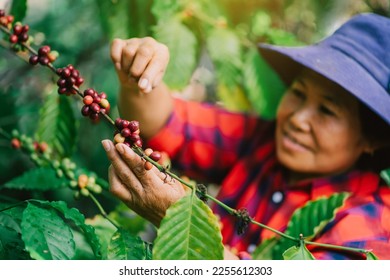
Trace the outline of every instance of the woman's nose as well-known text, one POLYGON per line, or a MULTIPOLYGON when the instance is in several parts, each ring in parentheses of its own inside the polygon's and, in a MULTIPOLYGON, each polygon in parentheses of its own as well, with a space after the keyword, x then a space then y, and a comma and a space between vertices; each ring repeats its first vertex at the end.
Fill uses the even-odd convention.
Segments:
POLYGON ((292 127, 293 128, 300 131, 305 132, 309 132, 311 127, 310 125, 311 121, 313 118, 312 109, 306 106, 301 106, 301 107, 294 111, 290 116, 289 120, 292 127))

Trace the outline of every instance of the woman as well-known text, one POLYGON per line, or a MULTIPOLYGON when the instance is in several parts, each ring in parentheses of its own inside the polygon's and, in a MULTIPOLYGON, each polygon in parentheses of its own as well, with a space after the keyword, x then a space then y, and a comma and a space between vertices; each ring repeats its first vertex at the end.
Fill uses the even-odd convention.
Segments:
MULTIPOLYGON (((187 102, 171 96, 170 91, 161 81, 169 59, 167 47, 150 38, 124 40, 115 40, 112 45, 111 54, 120 81, 119 108, 123 118, 139 120, 144 139, 151 148, 167 152, 172 158, 175 166, 191 177, 214 181, 222 186, 217 198, 235 209, 245 208, 254 219, 276 229, 283 231, 293 211, 310 200, 344 191, 352 193, 334 219, 316 238, 316 242, 370 249, 380 258, 390 259, 390 189, 381 181, 378 170, 389 166, 390 126, 390 33, 390 20, 374 14, 363 14, 352 18, 326 39, 312 46, 293 48, 260 45, 260 52, 270 65, 274 68, 289 87, 280 103, 275 121, 265 121, 253 116, 229 112, 211 105, 187 102)), ((103 145, 112 164, 109 170, 111 191, 131 208, 158 226, 168 207, 186 193, 186 189, 175 181, 164 181, 165 175, 154 169, 146 171, 140 158, 124 145, 105 140, 103 145)), ((234 258, 238 252, 249 250, 263 240, 272 236, 272 232, 251 225, 243 235, 236 235, 234 218, 217 207, 213 210, 221 217, 223 241, 226 245, 225 258, 234 258)), ((311 251, 317 259, 352 259, 365 257, 334 250, 312 247, 311 251)))

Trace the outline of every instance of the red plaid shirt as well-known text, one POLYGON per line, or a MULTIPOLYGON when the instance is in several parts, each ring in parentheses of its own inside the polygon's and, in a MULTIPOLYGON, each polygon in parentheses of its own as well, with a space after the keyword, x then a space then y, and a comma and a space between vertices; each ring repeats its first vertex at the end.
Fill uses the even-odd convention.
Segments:
MULTIPOLYGON (((313 241, 343 246, 370 249, 381 259, 390 259, 390 189, 382 182, 377 174, 365 171, 356 170, 332 177, 309 180, 293 185, 288 185, 286 181, 285 170, 276 160, 274 145, 274 122, 262 120, 255 116, 230 112, 212 105, 202 104, 175 99, 175 109, 166 125, 147 145, 154 149, 168 152, 173 162, 173 166, 192 178, 222 185, 217 198, 234 209, 246 208, 251 216, 257 221, 284 232, 293 211, 307 202, 322 196, 329 196, 336 192, 346 191, 352 193, 342 208, 337 212, 336 217, 313 241)), ((214 206, 213 211, 221 217, 223 242, 237 251, 249 250, 265 239, 273 236, 272 232, 251 224, 244 234, 238 235, 235 228, 236 218, 230 215, 225 210, 214 206)), ((365 258, 365 256, 348 254, 343 251, 331 250, 318 247, 309 248, 317 259, 354 259, 365 258)))

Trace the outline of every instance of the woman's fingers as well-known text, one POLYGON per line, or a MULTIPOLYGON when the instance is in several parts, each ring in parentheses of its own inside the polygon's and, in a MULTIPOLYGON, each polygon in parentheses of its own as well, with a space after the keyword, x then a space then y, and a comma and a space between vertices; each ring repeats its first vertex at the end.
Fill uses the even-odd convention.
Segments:
POLYGON ((135 193, 140 194, 143 192, 143 188, 142 184, 134 173, 133 171, 118 153, 115 147, 111 141, 107 140, 102 140, 102 144, 106 152, 108 158, 111 162, 112 168, 115 169, 115 172, 121 181, 127 186, 129 190, 135 193))
POLYGON ((109 181, 110 187, 110 192, 119 198, 120 200, 125 201, 131 201, 132 197, 131 193, 128 188, 124 185, 116 173, 115 170, 112 165, 109 167, 108 174, 109 181))
POLYGON ((138 86, 143 92, 147 93, 151 91, 154 87, 158 86, 162 79, 169 61, 169 51, 166 46, 149 37, 143 38, 134 38, 126 40, 115 39, 111 46, 111 57, 122 83, 127 83, 129 79, 138 81, 138 86))

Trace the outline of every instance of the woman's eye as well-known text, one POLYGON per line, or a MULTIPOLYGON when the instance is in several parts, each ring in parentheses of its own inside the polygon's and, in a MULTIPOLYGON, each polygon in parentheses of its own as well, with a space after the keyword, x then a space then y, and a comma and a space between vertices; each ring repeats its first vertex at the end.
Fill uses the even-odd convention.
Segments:
POLYGON ((292 89, 292 93, 295 94, 293 95, 301 99, 303 99, 305 97, 303 92, 297 89, 292 89))
POLYGON ((320 111, 325 114, 328 115, 332 116, 335 115, 334 112, 327 107, 325 106, 320 106, 320 111))

